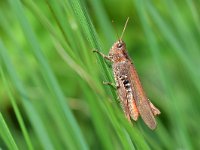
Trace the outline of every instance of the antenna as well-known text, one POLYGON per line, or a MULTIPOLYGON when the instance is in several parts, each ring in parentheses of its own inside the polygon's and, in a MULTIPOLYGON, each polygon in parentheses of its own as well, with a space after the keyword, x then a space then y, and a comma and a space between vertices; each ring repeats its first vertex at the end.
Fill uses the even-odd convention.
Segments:
POLYGON ((119 36, 117 30, 117 29, 114 23, 114 20, 112 20, 113 26, 115 30, 117 37, 119 40, 119 36))
POLYGON ((121 35, 119 40, 121 40, 125 31, 127 24, 129 20, 129 16, 126 21, 121 35))

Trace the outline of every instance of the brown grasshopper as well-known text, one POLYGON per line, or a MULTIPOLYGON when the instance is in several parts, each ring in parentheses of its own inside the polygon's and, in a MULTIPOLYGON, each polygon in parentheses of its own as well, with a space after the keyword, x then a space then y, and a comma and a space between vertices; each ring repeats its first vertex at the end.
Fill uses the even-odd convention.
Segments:
MULTIPOLYGON (((126 117, 130 122, 131 121, 131 117, 135 122, 138 118, 140 114, 143 120, 150 129, 155 129, 157 124, 154 116, 155 116, 161 113, 160 112, 149 100, 146 96, 146 95, 143 89, 137 73, 135 68, 126 50, 126 45, 124 41, 122 41, 122 38, 128 22, 129 18, 128 18, 124 26, 121 36, 117 42, 115 42, 109 52, 108 56, 96 50, 93 51, 96 52, 102 56, 104 58, 112 62, 112 68, 116 85, 117 92, 124 112, 126 117)), ((114 85, 112 83, 106 82, 106 84, 114 85)))

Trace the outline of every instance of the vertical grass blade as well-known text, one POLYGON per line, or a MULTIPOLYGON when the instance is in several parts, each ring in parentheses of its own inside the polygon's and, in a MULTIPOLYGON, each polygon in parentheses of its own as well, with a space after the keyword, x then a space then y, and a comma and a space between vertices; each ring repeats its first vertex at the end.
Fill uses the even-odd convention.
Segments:
POLYGON ((177 55, 180 59, 191 74, 189 74, 191 77, 191 79, 194 83, 199 91, 200 93, 200 85, 196 82, 198 79, 198 75, 196 71, 194 70, 197 70, 197 66, 193 64, 194 63, 189 60, 192 59, 187 57, 189 56, 185 53, 184 52, 185 48, 181 45, 181 43, 176 37, 165 22, 161 18, 153 7, 151 3, 147 2, 147 7, 150 14, 156 23, 157 23, 158 27, 170 44, 174 49, 177 54, 177 55))
POLYGON ((18 150, 18 148, 11 134, 5 121, 1 113, 0 114, 0 133, 2 138, 6 144, 7 146, 10 150, 18 150))
POLYGON ((12 150, 18 150, 18 148, 9 130, 7 125, 6 124, 6 123, 1 113, 0 114, 0 133, 2 138, 6 144, 9 149, 12 150))
MULTIPOLYGON (((71 7, 73 8, 75 14, 79 20, 79 24, 80 23, 84 33, 87 38, 89 42, 89 43, 93 49, 96 49, 101 51, 101 47, 99 42, 98 39, 97 35, 95 31, 92 23, 88 13, 87 13, 86 9, 83 5, 83 2, 82 2, 78 0, 70 0, 71 7)), ((111 77, 103 60, 103 58, 99 57, 98 56, 101 66, 105 72, 106 76, 106 79, 111 81, 111 77)), ((114 92, 113 95, 115 95, 114 92)))
POLYGON ((31 142, 30 138, 26 129, 23 119, 21 115, 18 107, 16 103, 16 101, 13 96, 8 86, 8 84, 5 78, 5 76, 3 72, 2 68, 0 68, 0 73, 4 83, 5 88, 8 93, 8 95, 11 101, 12 106, 16 115, 18 121, 20 125, 24 137, 29 150, 33 150, 33 146, 31 142))
POLYGON ((31 47, 31 49, 35 55, 41 65, 43 69, 43 73, 44 77, 54 92, 56 96, 61 109, 63 112, 66 118, 66 121, 71 128, 72 135, 75 140, 74 142, 76 142, 78 147, 83 149, 87 149, 87 145, 84 139, 80 129, 73 115, 65 101, 64 94, 63 94, 61 89, 58 84, 54 75, 47 61, 42 53, 41 49, 35 35, 30 26, 23 10, 23 8, 19 0, 13 1, 11 0, 9 1, 21 25, 25 35, 31 47))
POLYGON ((7 53, 7 49, 4 46, 1 40, 0 41, 0 51, 1 57, 8 71, 10 77, 12 81, 20 95, 22 100, 23 105, 26 112, 32 125, 36 132, 38 137, 40 140, 41 144, 42 144, 44 149, 52 150, 53 148, 52 144, 51 143, 47 133, 39 115, 33 106, 28 98, 27 93, 23 85, 19 79, 9 57, 7 53))

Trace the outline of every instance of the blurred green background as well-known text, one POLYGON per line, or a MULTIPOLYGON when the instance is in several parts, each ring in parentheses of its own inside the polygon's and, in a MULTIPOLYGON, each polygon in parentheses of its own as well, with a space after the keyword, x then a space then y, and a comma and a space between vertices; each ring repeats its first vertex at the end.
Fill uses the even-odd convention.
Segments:
POLYGON ((20 0, 0 1, 0 105, 0 149, 44 149, 48 150, 59 149, 128 149, 145 150, 149 149, 158 150, 177 149, 181 150, 200 149, 200 99, 200 19, 200 2, 196 0, 175 1, 171 0, 158 1, 138 0, 103 0, 48 0, 44 1, 20 0), (107 54, 111 46, 117 39, 117 34, 121 34, 126 18, 130 17, 123 39, 126 43, 128 52, 133 60, 143 86, 149 98, 161 111, 161 115, 157 117, 158 125, 155 131, 148 129, 141 119, 129 125, 122 111, 114 89, 103 85, 102 81, 113 81, 112 71, 109 63, 91 51, 95 49, 107 54))

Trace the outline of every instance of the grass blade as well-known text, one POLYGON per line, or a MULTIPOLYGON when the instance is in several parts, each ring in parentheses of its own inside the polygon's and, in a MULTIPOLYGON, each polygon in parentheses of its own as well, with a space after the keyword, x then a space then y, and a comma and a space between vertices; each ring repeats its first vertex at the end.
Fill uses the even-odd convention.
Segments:
POLYGON ((18 150, 18 148, 11 134, 5 121, 1 113, 0 114, 0 133, 2 138, 6 144, 7 146, 10 150, 18 150))
POLYGON ((38 137, 42 143, 44 148, 49 150, 53 149, 53 146, 52 146, 49 138, 48 137, 47 133, 41 120, 37 112, 31 103, 26 94, 27 93, 21 82, 18 77, 11 62, 7 53, 7 51, 2 42, 1 40, 0 43, 0 51, 1 57, 5 64, 11 79, 19 93, 21 97, 24 108, 27 113, 28 116, 38 136, 38 137))
POLYGON ((8 84, 5 78, 5 76, 3 72, 2 68, 0 68, 0 73, 2 77, 6 90, 7 92, 8 90, 8 94, 11 101, 11 103, 16 115, 21 128, 25 139, 29 150, 33 150, 33 146, 30 140, 30 138, 27 131, 23 120, 18 107, 16 103, 16 101, 13 96, 9 89, 8 84))
POLYGON ((35 36, 27 20, 25 15, 21 4, 20 1, 13 1, 11 0, 10 3, 18 18, 23 30, 26 37, 30 44, 31 48, 31 49, 40 63, 43 69, 44 77, 47 81, 49 85, 50 85, 56 96, 61 109, 66 117, 67 124, 71 126, 71 130, 73 133, 73 138, 76 139, 77 145, 78 146, 83 149, 87 149, 87 145, 84 139, 80 129, 74 117, 69 108, 66 104, 64 100, 65 99, 63 94, 54 76, 52 71, 41 51, 41 49, 35 36))

